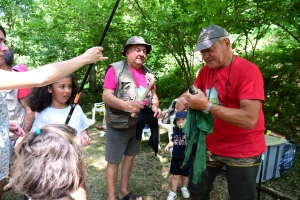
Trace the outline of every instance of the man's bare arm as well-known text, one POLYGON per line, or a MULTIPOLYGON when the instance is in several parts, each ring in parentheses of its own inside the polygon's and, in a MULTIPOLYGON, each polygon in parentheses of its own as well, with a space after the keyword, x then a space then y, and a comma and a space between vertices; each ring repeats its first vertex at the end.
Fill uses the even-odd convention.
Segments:
MULTIPOLYGON (((210 110, 210 113, 215 116, 221 119, 230 124, 240 127, 248 129, 253 129, 257 125, 259 117, 259 113, 261 105, 261 101, 259 100, 252 100, 246 99, 240 101, 240 108, 229 108, 221 106, 214 104, 213 105, 210 110)), ((209 103, 208 99, 207 98, 201 90, 198 90, 198 94, 197 95, 193 95, 188 93, 183 94, 181 98, 185 99, 188 103, 189 107, 190 107, 197 110, 205 110, 209 103)))
POLYGON ((259 113, 261 105, 261 101, 259 100, 249 100, 245 99, 247 100, 241 100, 240 103, 240 109, 222 107, 224 106, 213 105, 210 111, 211 114, 218 117, 219 118, 230 124, 240 127, 245 128, 250 130, 255 128, 258 122, 259 117, 259 113))

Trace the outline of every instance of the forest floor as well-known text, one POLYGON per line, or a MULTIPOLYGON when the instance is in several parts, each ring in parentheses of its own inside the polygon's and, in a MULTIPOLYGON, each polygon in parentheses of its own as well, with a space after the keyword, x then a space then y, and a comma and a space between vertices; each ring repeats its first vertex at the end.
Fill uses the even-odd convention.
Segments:
MULTIPOLYGON (((170 162, 171 158, 170 154, 163 154, 163 148, 168 144, 168 136, 166 130, 162 129, 160 136, 160 144, 161 148, 156 157, 148 144, 147 140, 142 141, 141 151, 137 156, 134 162, 134 165, 130 180, 129 189, 134 193, 142 195, 145 200, 166 200, 171 187, 171 176, 169 172, 170 162)), ((89 127, 89 134, 92 139, 92 141, 90 145, 84 149, 86 172, 86 179, 88 195, 90 200, 103 200, 107 199, 107 189, 105 179, 106 162, 105 159, 105 137, 100 137, 101 132, 94 128, 102 123, 99 114, 97 117, 97 122, 89 127)), ((211 194, 211 200, 225 200, 229 199, 225 174, 223 171, 216 179, 214 183, 214 188, 211 194)), ((293 194, 299 194, 299 187, 288 184, 286 175, 284 180, 280 181, 281 178, 277 178, 275 182, 272 180, 265 182, 264 184, 281 191, 293 194)), ((2 198, 4 200, 22 200, 22 195, 13 190, 5 193, 2 198)), ((279 198, 272 197, 265 193, 261 193, 261 199, 266 200, 277 199, 279 198)), ((178 194, 177 200, 183 200, 179 186, 177 190, 178 194)), ((117 187, 119 187, 120 175, 118 178, 118 183, 117 187)), ((88 117, 91 118, 91 113, 87 113, 88 117)), ((299 197, 294 196, 297 200, 299 197)))

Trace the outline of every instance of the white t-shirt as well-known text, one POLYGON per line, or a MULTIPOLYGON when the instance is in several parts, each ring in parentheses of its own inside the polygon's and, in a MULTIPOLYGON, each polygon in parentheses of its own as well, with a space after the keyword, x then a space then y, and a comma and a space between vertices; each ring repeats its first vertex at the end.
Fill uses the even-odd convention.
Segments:
MULTIPOLYGON (((65 124, 68 115, 71 108, 71 106, 66 107, 68 108, 58 109, 52 107, 48 107, 46 108, 41 112, 39 113, 32 126, 31 131, 31 132, 36 130, 37 129, 49 124, 55 124, 53 123, 60 124, 65 124)), ((77 130, 77 134, 76 134, 81 140, 81 132, 89 127, 89 121, 79 105, 76 105, 69 122, 68 125, 76 129, 77 130)))

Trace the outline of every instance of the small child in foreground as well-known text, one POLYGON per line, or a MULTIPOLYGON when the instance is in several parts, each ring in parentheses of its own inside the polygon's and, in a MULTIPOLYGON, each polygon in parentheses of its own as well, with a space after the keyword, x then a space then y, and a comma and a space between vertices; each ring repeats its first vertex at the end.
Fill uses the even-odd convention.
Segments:
POLYGON ((50 124, 27 134, 26 135, 21 143, 16 146, 15 153, 16 158, 14 162, 12 178, 14 182, 15 189, 26 195, 32 200, 38 200, 42 199, 53 200, 73 200, 70 194, 78 189, 84 180, 84 161, 82 155, 81 141, 76 135, 76 130, 68 125, 60 124, 50 124))
POLYGON ((168 196, 167 200, 173 200, 177 198, 177 192, 176 194, 179 178, 180 177, 181 179, 181 183, 182 187, 181 189, 183 198, 189 198, 190 196, 188 189, 187 191, 188 177, 192 164, 192 160, 189 160, 187 166, 183 169, 180 168, 183 163, 185 155, 186 143, 185 139, 186 140, 184 132, 182 131, 186 122, 187 115, 187 111, 182 111, 184 112, 177 112, 173 123, 176 125, 175 130, 173 134, 172 135, 172 139, 164 149, 164 153, 168 153, 169 149, 173 147, 171 164, 170 171, 171 175, 172 173, 172 185, 171 190, 168 196))

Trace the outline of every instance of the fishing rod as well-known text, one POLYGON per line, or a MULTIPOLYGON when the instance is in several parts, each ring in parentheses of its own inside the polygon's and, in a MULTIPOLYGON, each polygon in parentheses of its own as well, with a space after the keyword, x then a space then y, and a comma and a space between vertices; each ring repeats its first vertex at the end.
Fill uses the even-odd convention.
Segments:
MULTIPOLYGON (((85 84, 91 70, 94 64, 93 63, 89 65, 88 70, 87 70, 80 87, 78 91, 74 100, 73 104, 71 104, 71 108, 67 117, 65 123, 67 126, 69 122, 75 108, 78 103, 79 100, 83 90, 85 84)), ((114 15, 120 1, 121 0, 116 0, 116 2, 109 18, 102 35, 98 44, 98 46, 102 46, 102 44, 104 40, 106 34, 109 28, 109 27, 114 15)))

